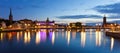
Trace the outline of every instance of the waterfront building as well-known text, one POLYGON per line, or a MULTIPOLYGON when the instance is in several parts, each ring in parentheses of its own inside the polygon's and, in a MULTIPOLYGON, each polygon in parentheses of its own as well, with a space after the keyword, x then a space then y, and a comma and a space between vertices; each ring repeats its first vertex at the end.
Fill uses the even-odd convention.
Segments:
POLYGON ((12 24, 12 28, 16 29, 20 29, 22 26, 23 25, 17 22, 16 22, 12 24))
POLYGON ((3 22, 5 21, 1 22, 1 28, 6 28, 7 27, 5 22, 3 22))
POLYGON ((74 28, 81 28, 82 27, 82 23, 81 22, 77 22, 75 23, 71 23, 70 22, 69 27, 74 28))
POLYGON ((108 24, 107 19, 107 18, 104 14, 103 21, 103 27, 106 28, 111 28, 116 26, 118 24, 114 23, 110 23, 110 21, 108 24))
POLYGON ((55 21, 50 21, 48 17, 46 21, 35 21, 36 25, 35 27, 42 28, 50 28, 54 27, 55 23, 55 21))
POLYGON ((32 26, 33 22, 32 20, 27 19, 23 19, 18 21, 22 24, 22 28, 27 28, 32 26))

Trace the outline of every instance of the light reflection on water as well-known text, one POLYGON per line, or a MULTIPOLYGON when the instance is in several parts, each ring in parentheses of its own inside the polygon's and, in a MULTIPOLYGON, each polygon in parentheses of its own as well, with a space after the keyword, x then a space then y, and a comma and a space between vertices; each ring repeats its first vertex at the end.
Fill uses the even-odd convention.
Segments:
POLYGON ((82 31, 81 34, 81 46, 84 47, 85 46, 86 38, 86 32, 82 31))
POLYGON ((100 46, 101 44, 101 36, 102 36, 100 31, 96 31, 96 46, 100 46))
MULTIPOLYGON (((44 46, 47 50, 48 47, 53 47, 50 49, 55 49, 51 51, 58 50, 55 48, 58 48, 62 50, 62 49, 68 51, 74 51, 81 52, 80 50, 81 50, 85 51, 90 50, 94 53, 97 49, 98 52, 99 50, 103 53, 110 52, 115 53, 117 53, 113 51, 116 51, 118 49, 120 49, 120 48, 117 48, 118 45, 120 46, 119 44, 120 44, 119 40, 117 40, 111 37, 106 37, 103 31, 95 31, 92 29, 88 30, 90 31, 84 32, 86 31, 77 32, 73 30, 74 31, 50 31, 45 29, 41 29, 43 30, 31 31, 32 30, 28 31, 12 32, 1 32, 0 35, 0 45, 2 44, 6 45, 5 41, 6 43, 6 39, 7 40, 15 44, 17 41, 18 43, 23 45, 23 47, 25 47, 24 45, 30 45, 30 44, 32 45, 28 47, 32 47, 30 49, 40 52, 39 49, 40 49, 44 48, 44 46), (35 48, 37 44, 39 46, 36 48, 40 48, 38 49, 34 48, 34 46, 35 48), (63 48, 67 46, 67 47, 69 48, 65 49, 63 48), (115 45, 116 43, 117 45, 115 45), (68 49, 70 50, 67 50, 68 49)), ((3 49, 3 51, 8 49, 6 48, 7 49, 3 49)), ((89 53, 87 52, 82 52, 84 53, 89 53)), ((20 49, 16 48, 14 49, 18 49, 18 50, 20 49)), ((0 49, 2 49, 1 46, 0 49)), ((21 50, 23 49, 22 47, 21 50)))
POLYGON ((36 44, 39 44, 41 40, 39 39, 41 39, 41 35, 40 32, 36 32, 36 44))
POLYGON ((112 36, 111 41, 111 52, 114 46, 114 38, 112 36))

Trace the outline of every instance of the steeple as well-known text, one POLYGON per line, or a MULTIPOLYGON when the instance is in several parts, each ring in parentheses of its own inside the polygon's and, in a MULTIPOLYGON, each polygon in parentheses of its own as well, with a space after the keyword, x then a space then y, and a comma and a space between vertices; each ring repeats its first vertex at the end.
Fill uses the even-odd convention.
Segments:
POLYGON ((103 24, 106 24, 106 15, 104 15, 103 20, 103 24))
POLYGON ((46 22, 49 22, 49 19, 48 16, 46 22))
POLYGON ((107 19, 106 15, 104 15, 103 20, 103 27, 106 27, 107 24, 106 17, 107 19))
POLYGON ((12 23, 13 19, 12 10, 10 7, 9 19, 10 23, 12 23))

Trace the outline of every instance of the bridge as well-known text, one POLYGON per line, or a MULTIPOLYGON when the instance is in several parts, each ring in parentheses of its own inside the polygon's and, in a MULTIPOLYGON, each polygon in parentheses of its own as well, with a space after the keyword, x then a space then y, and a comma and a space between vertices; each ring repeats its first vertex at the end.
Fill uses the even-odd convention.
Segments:
POLYGON ((0 30, 0 32, 4 32, 15 31, 23 31, 29 29, 54 29, 52 30, 57 29, 63 29, 67 30, 78 29, 82 30, 89 29, 94 29, 98 30, 105 29, 113 29, 110 27, 105 27, 107 28, 101 27, 83 27, 79 28, 75 27, 77 28, 64 27, 49 27, 45 28, 41 27, 43 28, 37 27, 38 28, 32 27, 28 28, 23 28, 19 29, 15 28, 11 29, 4 29, 0 30))
POLYGON ((68 27, 43 27, 45 28, 41 27, 43 28, 39 27, 35 28, 36 27, 31 27, 28 29, 111 29, 111 27, 104 27, 106 28, 102 27, 80 27, 82 28, 78 27, 74 28, 68 27))

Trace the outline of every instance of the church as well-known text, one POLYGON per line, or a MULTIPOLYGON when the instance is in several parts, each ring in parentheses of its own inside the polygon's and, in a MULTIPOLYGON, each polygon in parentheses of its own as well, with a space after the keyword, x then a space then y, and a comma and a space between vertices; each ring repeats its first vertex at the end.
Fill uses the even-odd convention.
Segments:
POLYGON ((103 21, 103 28, 109 28, 114 27, 118 24, 114 23, 109 23, 107 22, 107 18, 104 14, 103 21))

